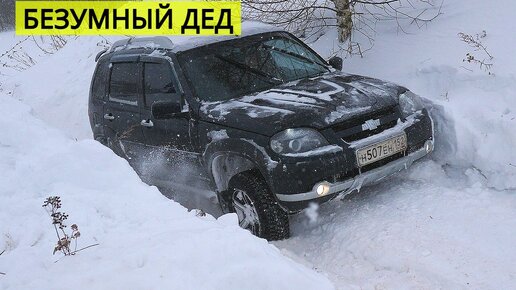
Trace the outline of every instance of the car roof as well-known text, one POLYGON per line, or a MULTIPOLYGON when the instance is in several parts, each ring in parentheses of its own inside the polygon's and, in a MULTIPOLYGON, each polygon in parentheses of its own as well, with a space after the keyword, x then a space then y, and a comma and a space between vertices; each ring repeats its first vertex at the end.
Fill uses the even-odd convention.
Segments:
POLYGON ((254 21, 244 21, 242 24, 241 34, 237 36, 166 36, 144 37, 135 37, 123 39, 115 42, 110 49, 109 52, 115 52, 123 50, 142 49, 164 49, 169 50, 175 53, 192 49, 214 43, 248 36, 270 32, 278 32, 282 30, 270 25, 254 21))

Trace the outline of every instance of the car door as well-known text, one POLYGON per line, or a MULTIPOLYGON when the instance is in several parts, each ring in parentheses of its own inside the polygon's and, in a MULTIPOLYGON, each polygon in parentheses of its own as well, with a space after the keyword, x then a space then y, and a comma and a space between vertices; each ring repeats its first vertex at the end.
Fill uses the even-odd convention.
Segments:
POLYGON ((114 149, 116 153, 129 157, 138 156, 145 140, 142 130, 141 121, 142 120, 140 107, 143 99, 142 95, 141 80, 141 65, 138 61, 138 56, 115 56, 111 59, 108 95, 104 109, 104 114, 106 133, 110 147, 114 149))
POLYGON ((88 111, 89 117, 94 139, 106 145, 106 138, 104 124, 105 120, 107 122, 103 117, 105 104, 107 97, 107 91, 109 79, 109 59, 106 58, 99 60, 93 76, 90 92, 88 111))
POLYGON ((167 59, 158 57, 142 57, 143 79, 143 97, 142 116, 143 132, 150 151, 147 173, 151 174, 155 178, 162 179, 176 183, 188 184, 194 180, 198 180, 201 173, 199 154, 193 151, 191 131, 191 122, 189 110, 183 95, 179 81, 171 64, 167 59), (152 105, 158 102, 177 102, 184 111, 168 119, 155 119, 152 114, 152 105))

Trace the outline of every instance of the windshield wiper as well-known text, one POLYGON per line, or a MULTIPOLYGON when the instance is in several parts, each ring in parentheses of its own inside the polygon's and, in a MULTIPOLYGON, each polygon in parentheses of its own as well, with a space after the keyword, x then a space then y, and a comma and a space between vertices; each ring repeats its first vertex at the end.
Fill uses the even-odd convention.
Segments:
POLYGON ((225 57, 221 55, 215 55, 215 57, 221 60, 243 69, 245 71, 250 72, 254 74, 262 77, 268 82, 272 84, 277 84, 285 82, 283 80, 259 70, 242 63, 233 60, 225 57))
POLYGON ((268 45, 264 44, 262 44, 262 46, 271 50, 280 51, 278 52, 284 53, 297 58, 304 61, 314 64, 318 65, 329 71, 328 66, 320 63, 309 58, 286 50, 268 45))

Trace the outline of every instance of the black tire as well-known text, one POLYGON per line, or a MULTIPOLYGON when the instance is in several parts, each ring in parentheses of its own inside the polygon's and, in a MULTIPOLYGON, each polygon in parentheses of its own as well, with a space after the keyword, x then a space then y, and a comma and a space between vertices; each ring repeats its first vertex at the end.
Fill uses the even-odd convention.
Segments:
POLYGON ((282 209, 272 195, 266 183, 258 173, 251 171, 240 173, 240 174, 232 178, 229 184, 229 193, 231 193, 231 205, 235 210, 239 217, 239 224, 244 228, 248 229, 256 236, 267 239, 269 241, 287 239, 290 235, 289 222, 288 213, 282 209), (245 210, 255 221, 257 216, 258 225, 249 222, 249 217, 244 218, 242 206, 244 200, 248 201, 244 205, 246 206, 245 210))

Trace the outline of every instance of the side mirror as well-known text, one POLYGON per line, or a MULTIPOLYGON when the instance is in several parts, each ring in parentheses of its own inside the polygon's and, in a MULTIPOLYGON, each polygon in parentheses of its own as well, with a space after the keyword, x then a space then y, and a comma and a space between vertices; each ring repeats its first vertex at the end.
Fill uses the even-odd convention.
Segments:
POLYGON ((328 61, 329 65, 335 69, 341 71, 343 67, 343 59, 341 57, 333 56, 335 57, 331 57, 328 61))
POLYGON ((181 113, 182 109, 180 104, 176 102, 157 102, 152 105, 151 109, 152 115, 154 119, 167 119, 172 118, 181 113))

